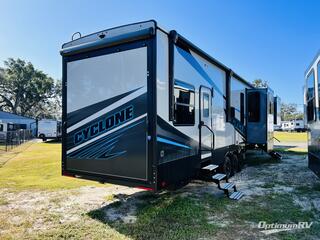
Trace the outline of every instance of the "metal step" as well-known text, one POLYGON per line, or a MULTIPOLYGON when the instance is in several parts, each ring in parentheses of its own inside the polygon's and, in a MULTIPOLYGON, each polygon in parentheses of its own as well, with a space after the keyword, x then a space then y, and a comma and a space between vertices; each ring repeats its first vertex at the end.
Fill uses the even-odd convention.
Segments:
POLYGON ((239 191, 240 192, 233 192, 229 197, 229 198, 234 200, 238 200, 243 197, 244 193, 239 191))
POLYGON ((214 180, 220 181, 226 178, 226 175, 224 174, 218 173, 212 176, 213 181, 214 180))
POLYGON ((212 164, 208 165, 202 168, 202 170, 212 171, 218 168, 220 166, 217 165, 212 164))
POLYGON ((221 188, 223 190, 227 190, 231 189, 235 187, 235 183, 226 183, 222 185, 221 188))

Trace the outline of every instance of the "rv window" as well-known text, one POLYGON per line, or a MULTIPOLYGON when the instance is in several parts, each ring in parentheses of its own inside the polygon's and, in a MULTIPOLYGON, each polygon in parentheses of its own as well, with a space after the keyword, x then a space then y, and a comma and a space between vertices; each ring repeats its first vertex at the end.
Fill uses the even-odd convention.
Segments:
POLYGON ((203 95, 203 117, 207 117, 205 118, 209 117, 209 95, 205 93, 203 95))
POLYGON ((195 91, 193 86, 182 82, 177 80, 175 81, 174 90, 174 124, 177 125, 194 125, 195 121, 195 91))
POLYGON ((314 71, 312 71, 307 78, 307 90, 306 94, 307 108, 307 120, 308 122, 316 120, 315 119, 315 114, 314 107, 315 109, 314 99, 315 101, 315 96, 314 89, 315 91, 314 84, 315 79, 314 76, 314 71))
POLYGON ((0 130, 2 133, 3 129, 3 124, 0 124, 0 130))
POLYGON ((249 92, 248 95, 248 122, 259 122, 260 120, 260 93, 258 92, 249 92))
POLYGON ((300 123, 296 123, 296 126, 300 126, 300 123))
POLYGON ((273 114, 272 115, 274 114, 274 105, 272 101, 273 100, 270 100, 269 105, 269 114, 273 114))

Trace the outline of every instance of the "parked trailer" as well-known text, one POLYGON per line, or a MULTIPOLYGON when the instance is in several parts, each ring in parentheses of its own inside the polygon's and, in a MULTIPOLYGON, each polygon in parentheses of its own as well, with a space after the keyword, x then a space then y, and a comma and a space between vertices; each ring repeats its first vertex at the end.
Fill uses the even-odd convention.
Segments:
POLYGON ((61 127, 61 121, 54 120, 52 119, 41 119, 43 120, 39 120, 37 124, 37 137, 45 141, 48 139, 52 139, 59 140, 61 137, 61 132, 62 134, 61 127))
POLYGON ((288 131, 305 132, 306 130, 305 121, 303 120, 292 120, 290 121, 283 121, 281 127, 283 131, 288 131))
POLYGON ((320 51, 313 60, 311 64, 305 73, 305 86, 304 99, 305 119, 307 120, 308 134, 308 166, 314 173, 320 177, 320 146, 319 142, 320 134, 320 125, 319 102, 320 96, 318 87, 320 83, 320 51))
MULTIPOLYGON (((64 44, 61 51, 63 58, 63 136, 62 174, 100 181, 158 190, 184 184, 204 171, 213 171, 220 170, 226 174, 216 174, 211 178, 218 183, 218 187, 227 192, 231 187, 236 191, 235 185, 220 185, 220 180, 227 178, 240 168, 245 150, 247 116, 246 89, 253 89, 253 86, 224 65, 201 50, 175 31, 167 32, 158 26, 154 20, 115 28, 95 33, 64 44)), ((241 192, 234 191, 233 198, 241 197, 241 192)))

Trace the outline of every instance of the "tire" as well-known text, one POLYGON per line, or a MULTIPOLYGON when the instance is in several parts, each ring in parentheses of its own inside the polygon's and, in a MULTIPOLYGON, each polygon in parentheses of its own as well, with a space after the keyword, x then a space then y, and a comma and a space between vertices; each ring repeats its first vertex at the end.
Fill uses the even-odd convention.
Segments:
POLYGON ((238 164, 239 170, 239 172, 243 169, 245 162, 246 155, 244 151, 242 151, 238 154, 238 158, 239 166, 238 164))
POLYGON ((39 136, 40 140, 41 138, 43 142, 46 141, 46 138, 44 134, 40 134, 39 136))
POLYGON ((240 171, 240 168, 239 159, 236 153, 235 153, 231 155, 233 170, 233 172, 234 174, 240 171))
POLYGON ((226 155, 222 166, 222 172, 227 175, 227 178, 231 178, 229 177, 233 176, 234 172, 233 171, 232 161, 229 155, 226 155))

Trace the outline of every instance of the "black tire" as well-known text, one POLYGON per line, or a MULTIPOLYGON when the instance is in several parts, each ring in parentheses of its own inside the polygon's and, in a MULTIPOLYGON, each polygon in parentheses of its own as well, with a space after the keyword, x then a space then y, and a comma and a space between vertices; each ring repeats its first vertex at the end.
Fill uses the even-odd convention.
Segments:
POLYGON ((46 138, 44 134, 40 134, 39 137, 40 138, 41 138, 43 142, 46 141, 46 138))
POLYGON ((238 164, 239 169, 239 173, 243 168, 245 163, 246 155, 244 151, 242 151, 238 154, 238 158, 239 166, 238 164))
POLYGON ((240 171, 239 163, 239 159, 236 153, 235 153, 231 155, 233 170, 233 172, 234 174, 240 171))
POLYGON ((231 178, 229 177, 233 176, 234 172, 233 171, 232 161, 230 157, 231 156, 226 155, 222 166, 222 171, 225 175, 226 173, 227 178, 231 178))

